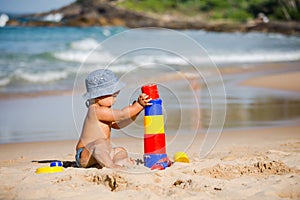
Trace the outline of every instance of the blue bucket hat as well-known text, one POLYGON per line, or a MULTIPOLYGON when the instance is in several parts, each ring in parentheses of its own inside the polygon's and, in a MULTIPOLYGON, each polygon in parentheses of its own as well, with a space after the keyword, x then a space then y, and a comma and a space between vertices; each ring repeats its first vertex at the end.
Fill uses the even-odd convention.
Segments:
POLYGON ((112 71, 105 69, 101 69, 91 72, 85 80, 86 87, 87 91, 83 96, 84 99, 92 99, 103 96, 110 95, 111 95, 121 90, 125 85, 123 82, 119 81, 117 77, 112 71))

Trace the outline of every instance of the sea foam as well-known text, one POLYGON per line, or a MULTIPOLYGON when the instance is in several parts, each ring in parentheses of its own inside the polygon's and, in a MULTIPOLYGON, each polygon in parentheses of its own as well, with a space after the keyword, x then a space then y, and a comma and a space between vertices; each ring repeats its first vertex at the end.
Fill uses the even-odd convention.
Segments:
POLYGON ((43 19, 43 21, 59 22, 62 20, 63 16, 63 14, 61 13, 54 13, 56 14, 52 14, 46 15, 43 19))
POLYGON ((10 82, 10 78, 8 77, 4 77, 0 78, 0 86, 4 86, 9 84, 10 82))
POLYGON ((292 52, 267 52, 247 53, 237 53, 231 54, 213 55, 213 54, 210 56, 212 60, 216 63, 258 63, 263 62, 261 63, 268 62, 274 62, 291 61, 295 61, 300 60, 300 51, 294 51, 292 52))
POLYGON ((81 50, 88 51, 93 49, 97 47, 98 45, 99 47, 99 43, 95 39, 91 38, 86 38, 86 39, 75 41, 70 44, 71 49, 81 50))
POLYGON ((112 55, 108 52, 103 50, 99 44, 95 39, 91 38, 85 38, 85 39, 72 42, 69 49, 64 51, 58 52, 56 52, 53 54, 55 58, 65 61, 69 61, 83 63, 83 62, 90 63, 104 63, 109 62, 114 59, 112 55))
POLYGON ((48 82, 55 81, 67 78, 69 74, 67 71, 50 71, 37 73, 33 73, 25 72, 21 70, 17 70, 14 75, 15 80, 16 79, 20 79, 28 82, 37 83, 46 83, 48 82))

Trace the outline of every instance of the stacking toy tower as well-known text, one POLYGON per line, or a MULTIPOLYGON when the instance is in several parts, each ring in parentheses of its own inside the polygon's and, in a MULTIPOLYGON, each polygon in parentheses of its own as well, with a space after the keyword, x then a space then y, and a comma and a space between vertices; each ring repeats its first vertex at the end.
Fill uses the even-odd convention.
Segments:
POLYGON ((166 143, 164 127, 164 117, 162 111, 162 101, 159 97, 157 86, 156 84, 147 84, 149 85, 144 85, 141 89, 143 93, 147 94, 152 100, 149 102, 153 104, 145 107, 144 116, 144 165, 149 168, 153 169, 157 169, 158 164, 162 170, 167 167, 165 162, 163 161, 167 160, 166 147, 166 143))

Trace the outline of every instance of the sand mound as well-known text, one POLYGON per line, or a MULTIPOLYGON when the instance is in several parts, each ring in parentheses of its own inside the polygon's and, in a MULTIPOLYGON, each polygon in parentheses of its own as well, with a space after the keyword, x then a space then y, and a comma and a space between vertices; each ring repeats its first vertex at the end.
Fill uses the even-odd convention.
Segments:
POLYGON ((210 168, 203 169, 202 172, 203 175, 207 175, 213 178, 227 179, 231 179, 239 177, 246 175, 258 177, 264 177, 272 175, 283 175, 294 171, 295 170, 291 168, 286 165, 281 161, 261 161, 257 162, 252 165, 247 166, 221 165, 219 164, 214 166, 210 168))

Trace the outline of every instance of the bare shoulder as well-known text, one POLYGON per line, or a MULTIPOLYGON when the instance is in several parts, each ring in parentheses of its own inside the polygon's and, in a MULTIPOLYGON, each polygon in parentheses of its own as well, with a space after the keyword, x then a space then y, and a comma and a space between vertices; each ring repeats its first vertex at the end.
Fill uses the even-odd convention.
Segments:
POLYGON ((95 105, 91 105, 89 108, 88 113, 88 117, 93 119, 97 119, 99 121, 104 121, 108 122, 115 121, 112 119, 114 115, 114 110, 112 108, 103 106, 95 105))
POLYGON ((105 114, 113 112, 113 109, 110 107, 101 106, 97 105, 95 105, 91 107, 91 111, 97 114, 105 114))

